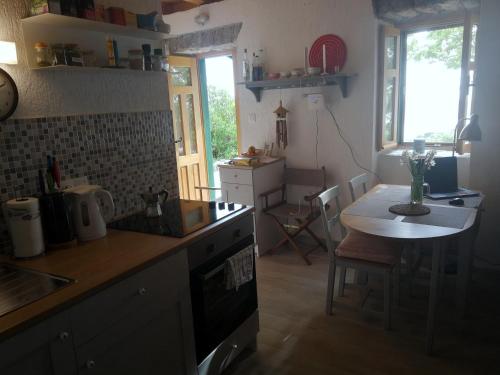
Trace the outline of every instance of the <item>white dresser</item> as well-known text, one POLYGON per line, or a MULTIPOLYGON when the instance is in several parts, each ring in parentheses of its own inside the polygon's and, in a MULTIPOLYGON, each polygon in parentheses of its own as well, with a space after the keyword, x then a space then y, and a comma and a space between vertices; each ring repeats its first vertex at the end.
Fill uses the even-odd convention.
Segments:
MULTIPOLYGON (((255 210, 254 220, 255 220, 255 238, 257 246, 257 254, 261 255, 274 246, 282 237, 272 219, 262 212, 263 204, 263 199, 259 194, 279 186, 283 183, 285 159, 279 159, 275 161, 255 167, 250 167, 226 165, 220 165, 220 174, 222 195, 222 199, 227 202, 232 202, 254 206, 255 210)), ((272 196, 269 203, 278 202, 281 198, 279 191, 272 196)))

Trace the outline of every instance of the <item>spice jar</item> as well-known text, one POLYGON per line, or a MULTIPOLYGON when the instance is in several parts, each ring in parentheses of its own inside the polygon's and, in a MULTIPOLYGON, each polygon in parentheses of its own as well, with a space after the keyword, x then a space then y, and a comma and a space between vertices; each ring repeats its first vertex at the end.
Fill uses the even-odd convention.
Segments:
POLYGON ((66 59, 67 64, 71 66, 83 66, 83 62, 82 55, 79 49, 77 44, 66 44, 65 43, 64 48, 66 59))
POLYGON ((143 51, 141 50, 137 49, 135 50, 129 50, 128 52, 130 69, 137 70, 144 70, 144 58, 143 51))
POLYGON ((36 62, 39 67, 46 67, 51 65, 50 51, 48 46, 46 43, 42 42, 37 42, 34 47, 35 49, 35 54, 36 62))
POLYGON ((154 54, 152 57, 152 70, 158 72, 162 70, 163 62, 163 53, 162 49, 154 49, 154 54))
POLYGON ((83 60, 83 65, 87 67, 96 67, 97 65, 97 58, 95 52, 92 50, 85 50, 80 52, 83 60))
POLYGON ((152 62, 151 49, 151 45, 149 44, 143 44, 142 47, 142 49, 144 53, 144 69, 147 71, 151 71, 152 69, 152 62))
POLYGON ((53 44, 51 47, 53 55, 53 65, 67 65, 67 64, 64 47, 63 44, 53 44))

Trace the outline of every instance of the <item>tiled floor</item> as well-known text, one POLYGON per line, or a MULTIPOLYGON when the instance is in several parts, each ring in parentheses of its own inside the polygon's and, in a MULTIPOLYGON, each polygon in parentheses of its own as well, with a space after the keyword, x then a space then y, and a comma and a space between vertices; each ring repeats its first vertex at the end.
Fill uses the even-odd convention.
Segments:
MULTIPOLYGON (((410 298, 407 289, 402 286, 401 308, 395 311, 392 331, 386 333, 382 327, 382 319, 377 314, 363 313, 348 307, 358 300, 359 290, 351 287, 346 292, 346 296, 339 299, 348 306, 336 308, 333 316, 325 316, 324 305, 327 269, 327 255, 319 250, 311 254, 312 266, 307 266, 294 254, 285 248, 271 256, 260 257, 257 262, 260 317, 261 328, 258 338, 258 351, 254 353, 244 353, 239 361, 228 369, 227 373, 240 375, 251 374, 488 374, 500 374, 500 300, 498 292, 500 277, 497 272, 474 273, 473 293, 468 319, 459 325, 453 318, 453 304, 445 302, 440 305, 439 320, 435 344, 435 355, 431 357, 424 355, 424 343, 426 308, 426 284, 415 287, 414 297, 410 298)), ((381 296, 374 293, 367 304, 380 309, 382 305, 381 296)), ((443 297, 453 296, 453 278, 448 277, 443 297)))

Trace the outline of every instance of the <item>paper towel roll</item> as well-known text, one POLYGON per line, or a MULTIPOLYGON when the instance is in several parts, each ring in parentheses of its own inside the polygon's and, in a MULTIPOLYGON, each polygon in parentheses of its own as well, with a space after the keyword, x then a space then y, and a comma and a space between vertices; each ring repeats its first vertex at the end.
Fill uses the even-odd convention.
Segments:
POLYGON ((39 202, 37 198, 19 198, 7 201, 4 207, 4 213, 9 229, 14 248, 14 256, 22 258, 35 256, 43 253, 45 249, 44 244, 41 217, 40 215, 39 202))

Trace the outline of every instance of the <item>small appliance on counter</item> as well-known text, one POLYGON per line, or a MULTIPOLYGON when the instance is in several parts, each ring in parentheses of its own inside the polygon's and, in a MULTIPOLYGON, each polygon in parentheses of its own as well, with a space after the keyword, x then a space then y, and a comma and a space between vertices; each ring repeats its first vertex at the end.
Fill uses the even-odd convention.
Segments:
POLYGON ((75 237, 71 218, 70 205, 68 194, 61 192, 56 192, 43 195, 40 198, 40 208, 45 240, 48 247, 57 247, 74 241, 75 237))
POLYGON ((7 201, 3 206, 4 215, 7 222, 12 241, 14 248, 14 256, 18 258, 24 258, 33 257, 42 254, 45 250, 39 202, 38 198, 28 197, 23 198, 18 198, 7 201))
POLYGON ((153 193, 151 186, 148 192, 140 195, 144 201, 146 205, 145 212, 146 217, 158 217, 162 215, 162 211, 160 203, 160 197, 163 195, 162 204, 166 202, 168 198, 169 193, 164 189, 157 193, 153 193))
POLYGON ((97 185, 81 185, 65 190, 71 196, 72 213, 73 221, 79 241, 88 241, 98 239, 107 235, 106 222, 113 218, 115 209, 113 199, 109 191, 103 189, 97 185))

